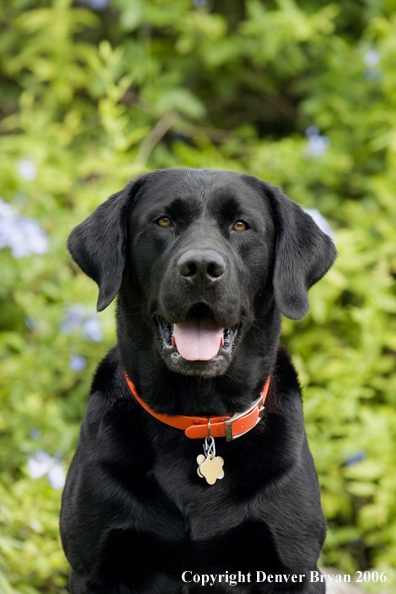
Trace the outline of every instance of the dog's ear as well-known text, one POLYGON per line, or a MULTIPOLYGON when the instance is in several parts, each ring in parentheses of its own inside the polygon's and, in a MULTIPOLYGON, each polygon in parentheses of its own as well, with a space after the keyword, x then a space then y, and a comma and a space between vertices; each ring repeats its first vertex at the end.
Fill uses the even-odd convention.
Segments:
POLYGON ((85 274, 94 280, 99 285, 99 295, 97 305, 97 310, 102 311, 112 302, 120 289, 125 262, 125 254, 128 222, 130 207, 137 192, 143 184, 143 178, 139 179, 111 197, 97 208, 86 220, 73 229, 68 239, 67 246, 73 258, 85 274))
POLYGON ((293 320, 299 320, 309 311, 308 289, 323 277, 336 259, 337 253, 333 241, 316 225, 311 216, 304 212, 302 208, 284 195, 279 188, 270 184, 264 183, 265 193, 269 200, 274 220, 276 235, 275 257, 273 279, 274 295, 277 306, 282 314, 293 320))

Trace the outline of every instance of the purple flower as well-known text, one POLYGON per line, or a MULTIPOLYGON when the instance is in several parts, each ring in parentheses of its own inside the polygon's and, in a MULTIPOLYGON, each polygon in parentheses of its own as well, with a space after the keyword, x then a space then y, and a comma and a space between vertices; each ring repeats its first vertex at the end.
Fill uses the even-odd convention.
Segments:
POLYGON ((49 243, 48 237, 35 220, 28 218, 21 217, 11 206, 0 199, 0 248, 10 247, 13 257, 18 259, 33 254, 43 254, 48 251, 49 243))
POLYGON ((25 319, 25 323, 28 329, 32 331, 33 331, 37 328, 37 324, 35 320, 32 316, 26 316, 25 319))
POLYGON ((380 62, 381 56, 379 52, 375 49, 370 49, 364 54, 363 59, 366 68, 363 72, 363 75, 366 80, 370 80, 377 81, 382 79, 383 75, 381 71, 376 68, 380 62))
POLYGON ((383 73, 378 70, 374 69, 368 69, 363 71, 363 76, 366 80, 379 81, 383 78, 383 73))
POLYGON ((95 318, 90 318, 83 322, 83 335, 90 340, 95 342, 99 342, 103 340, 103 336, 102 325, 99 319, 95 318))
POLYGON ((100 342, 103 338, 103 333, 101 321, 99 319, 94 313, 87 311, 83 304, 77 304, 72 307, 66 307, 66 315, 64 319, 60 324, 60 327, 63 332, 67 334, 81 333, 83 337, 95 342, 100 342))
POLYGON ((85 314, 85 306, 81 304, 77 304, 72 307, 66 306, 66 315, 64 319, 60 325, 61 330, 66 334, 71 334, 77 331, 81 331, 82 322, 85 314))
POLYGON ((344 466, 351 466, 360 462, 366 457, 366 455, 364 451, 359 451, 354 454, 346 459, 344 463, 344 466))
POLYGON ((34 458, 30 458, 27 463, 28 468, 28 472, 31 478, 40 478, 45 475, 47 475, 51 486, 55 489, 62 489, 65 482, 65 472, 62 464, 56 456, 52 457, 46 451, 37 450, 34 458))
POLYGON ((335 238, 335 233, 324 216, 321 214, 319 210, 315 209, 302 209, 311 216, 316 224, 323 232, 329 236, 334 240, 335 238))
POLYGON ((0 198, 0 220, 3 219, 11 219, 16 216, 17 216, 17 214, 11 206, 0 198))
POLYGON ((33 428, 32 430, 31 428, 30 435, 31 439, 36 440, 40 439, 41 435, 41 430, 38 428, 33 428))
POLYGON ((71 355, 69 362, 69 368, 74 371, 80 371, 86 367, 86 358, 82 356, 77 354, 72 356, 71 355))
POLYGON ((319 129, 315 126, 311 125, 305 130, 305 135, 308 140, 308 145, 304 151, 304 156, 308 158, 322 157, 330 145, 330 141, 328 137, 321 135, 319 129))
POLYGON ((365 66, 370 69, 374 69, 378 64, 379 63, 381 58, 380 54, 377 50, 373 49, 370 49, 365 53, 363 58, 365 66))
POLYGON ((97 11, 95 12, 100 12, 108 8, 109 4, 110 4, 110 0, 77 0, 82 4, 86 4, 92 8, 92 10, 97 11))

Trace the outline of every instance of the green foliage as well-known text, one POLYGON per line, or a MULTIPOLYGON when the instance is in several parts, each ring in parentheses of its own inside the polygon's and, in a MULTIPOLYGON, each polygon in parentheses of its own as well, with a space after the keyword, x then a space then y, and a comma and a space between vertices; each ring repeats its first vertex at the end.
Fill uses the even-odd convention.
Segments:
MULTIPOLYGON (((2 116, 0 143, 0 197, 22 217, 34 219, 50 238, 48 251, 17 258, 7 246, 0 250, 1 281, 0 286, 0 593, 66 593, 67 568, 58 537, 59 490, 52 488, 47 475, 32 479, 27 463, 44 450, 54 457, 53 466, 68 465, 76 444, 94 367, 114 341, 113 307, 101 314, 105 339, 92 341, 83 324, 94 316, 96 287, 79 272, 66 254, 65 243, 69 230, 136 173, 162 167, 211 167, 246 172, 283 186, 289 196, 307 208, 318 208, 335 229, 339 259, 331 272, 310 293, 311 311, 300 324, 284 320, 283 341, 290 347, 302 381, 307 429, 321 484, 323 506, 329 527, 322 562, 349 572, 369 568, 387 572, 387 584, 366 584, 374 592, 394 587, 396 559, 396 303, 395 291, 396 81, 396 3, 392 0, 315 2, 290 0, 221 2, 196 6, 188 0, 113 0, 105 10, 94 12, 89 2, 29 0, 7 0, 0 11, 0 109, 2 116), (80 371, 71 357, 84 356, 87 366, 80 371), (318 126, 309 136, 303 136, 308 126, 318 126)), ((10 229, 22 224, 15 213, 10 229)))

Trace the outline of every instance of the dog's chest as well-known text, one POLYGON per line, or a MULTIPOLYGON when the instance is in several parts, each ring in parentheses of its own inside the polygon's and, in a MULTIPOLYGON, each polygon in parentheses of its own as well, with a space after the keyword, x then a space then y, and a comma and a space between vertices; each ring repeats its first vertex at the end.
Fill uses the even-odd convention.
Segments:
POLYGON ((200 476, 198 459, 202 454, 202 442, 198 439, 184 444, 183 451, 176 454, 172 449, 162 449, 153 467, 152 472, 161 490, 167 498, 180 512, 188 537, 194 541, 201 541, 215 538, 220 534, 237 528, 245 520, 249 507, 248 502, 235 496, 235 470, 231 471, 232 459, 228 454, 228 465, 226 454, 221 450, 225 458, 224 463, 224 477, 218 480, 213 484, 209 484, 204 477, 200 476))

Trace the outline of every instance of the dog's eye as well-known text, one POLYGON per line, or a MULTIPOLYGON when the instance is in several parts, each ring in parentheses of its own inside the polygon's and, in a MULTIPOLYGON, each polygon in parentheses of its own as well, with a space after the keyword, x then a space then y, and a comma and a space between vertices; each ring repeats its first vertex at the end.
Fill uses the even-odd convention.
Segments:
POLYGON ((160 218, 156 221, 159 226, 164 227, 170 227, 172 224, 172 222, 170 218, 165 216, 160 218))
POLYGON ((248 229, 249 228, 248 224, 241 220, 239 220, 235 222, 232 228, 234 230, 238 232, 244 231, 248 229))

